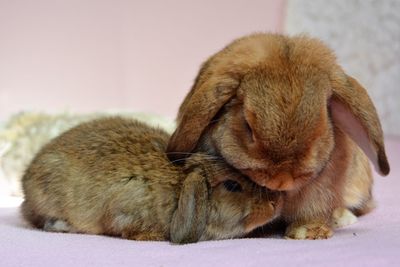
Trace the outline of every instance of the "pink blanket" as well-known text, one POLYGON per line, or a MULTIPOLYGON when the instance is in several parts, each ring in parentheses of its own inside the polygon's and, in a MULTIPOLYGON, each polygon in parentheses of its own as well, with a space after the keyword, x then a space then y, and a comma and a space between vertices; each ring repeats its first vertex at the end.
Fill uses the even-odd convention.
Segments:
POLYGON ((378 204, 377 209, 362 218, 355 224, 338 230, 332 239, 317 241, 306 241, 286 240, 279 238, 261 238, 203 242, 183 246, 171 245, 166 242, 138 242, 103 236, 96 236, 76 234, 66 234, 48 233, 27 227, 19 216, 18 208, 0 208, 0 266, 158 266, 305 266, 400 266, 400 140, 389 139, 386 143, 392 170, 390 175, 384 178, 376 176, 375 196, 378 204))

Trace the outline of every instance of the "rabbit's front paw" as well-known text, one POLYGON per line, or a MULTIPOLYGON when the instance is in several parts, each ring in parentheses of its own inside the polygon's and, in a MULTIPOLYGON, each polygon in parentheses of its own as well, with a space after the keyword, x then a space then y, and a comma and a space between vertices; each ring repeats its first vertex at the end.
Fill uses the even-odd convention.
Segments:
POLYGON ((329 226, 324 223, 306 223, 308 224, 298 225, 292 225, 288 227, 285 234, 285 238, 290 239, 307 239, 311 240, 320 239, 325 239, 329 238, 333 235, 333 231, 332 230, 329 226))
POLYGON ((333 219, 332 223, 334 228, 338 228, 353 224, 357 222, 357 218, 349 209, 345 208, 338 208, 334 210, 333 215, 332 214, 333 219))

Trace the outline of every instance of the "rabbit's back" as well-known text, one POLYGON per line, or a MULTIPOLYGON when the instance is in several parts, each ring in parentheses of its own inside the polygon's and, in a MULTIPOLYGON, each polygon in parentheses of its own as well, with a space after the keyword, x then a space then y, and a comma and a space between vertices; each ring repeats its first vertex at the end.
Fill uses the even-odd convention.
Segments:
POLYGON ((159 129, 153 128, 134 120, 112 117, 84 123, 66 132, 49 143, 38 153, 26 171, 23 180, 23 186, 25 197, 23 208, 23 214, 31 223, 41 228, 50 217, 67 221, 78 232, 117 234, 125 223, 137 222, 138 227, 164 228, 159 231, 164 231, 172 213, 176 199, 176 187, 181 176, 179 169, 171 164, 166 157, 165 150, 169 137, 167 133, 159 129))

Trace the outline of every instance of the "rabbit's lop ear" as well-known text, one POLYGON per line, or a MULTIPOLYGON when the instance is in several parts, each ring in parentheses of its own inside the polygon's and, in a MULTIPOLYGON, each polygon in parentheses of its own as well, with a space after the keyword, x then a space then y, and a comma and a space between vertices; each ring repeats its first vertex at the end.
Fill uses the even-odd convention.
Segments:
POLYGON ((207 182, 205 177, 195 170, 189 175, 183 183, 179 199, 177 208, 173 215, 170 230, 170 238, 172 243, 191 243, 199 241, 206 227, 209 208, 209 196, 207 182))
POLYGON ((337 79, 333 84, 333 94, 330 101, 330 106, 332 117, 335 123, 351 137, 365 153, 374 165, 376 171, 382 175, 387 175, 390 170, 389 164, 385 152, 382 128, 375 108, 365 89, 352 77, 345 75, 345 79, 337 79))
MULTIPOLYGON (((235 95, 239 82, 223 74, 219 75, 210 70, 210 63, 206 62, 201 69, 193 87, 181 106, 179 112, 178 123, 177 128, 173 134, 168 145, 167 152, 191 152, 196 146, 203 131, 208 125, 222 107, 226 103, 235 95)), ((169 153, 170 159, 174 159, 181 158, 180 154, 169 153)))

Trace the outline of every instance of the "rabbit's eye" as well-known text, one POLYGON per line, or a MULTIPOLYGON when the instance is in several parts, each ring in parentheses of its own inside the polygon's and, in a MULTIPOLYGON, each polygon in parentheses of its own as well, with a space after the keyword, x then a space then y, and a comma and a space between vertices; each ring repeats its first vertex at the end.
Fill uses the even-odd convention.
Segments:
POLYGON ((249 136, 254 143, 255 140, 254 133, 250 125, 247 121, 246 119, 245 122, 245 128, 249 136))
POLYGON ((242 188, 240 184, 237 182, 233 180, 227 180, 223 182, 223 184, 226 190, 230 191, 231 192, 242 192, 242 188))
POLYGON ((245 123, 245 128, 252 136, 252 132, 253 132, 248 122, 246 120, 245 123))

